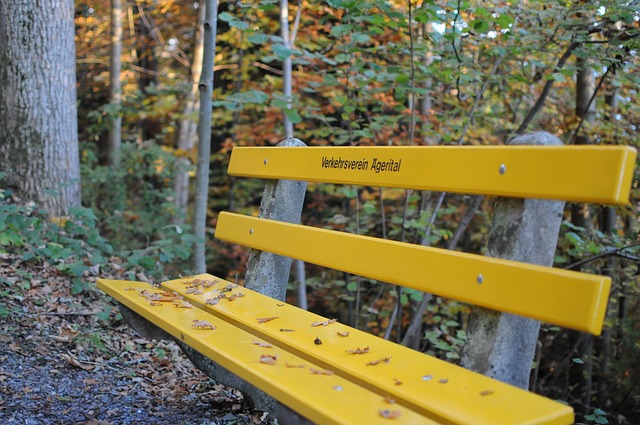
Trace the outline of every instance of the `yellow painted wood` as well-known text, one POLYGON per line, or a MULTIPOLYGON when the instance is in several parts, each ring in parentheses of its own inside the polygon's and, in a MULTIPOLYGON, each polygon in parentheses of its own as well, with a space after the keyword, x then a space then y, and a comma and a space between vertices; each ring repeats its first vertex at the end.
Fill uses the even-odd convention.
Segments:
POLYGON ((601 331, 611 284, 611 278, 527 264, 411 244, 268 220, 224 212, 219 215, 216 233, 217 238, 332 268, 482 306, 492 309, 521 315, 598 335, 601 331))
POLYGON ((267 147, 237 147, 233 149, 228 171, 230 175, 276 179, 284 179, 404 188, 502 196, 553 199, 623 205, 628 202, 637 152, 634 148, 626 146, 420 146, 416 147, 289 147, 285 148, 267 147))
POLYGON ((128 307, 229 370, 267 392, 283 403, 319 424, 418 424, 433 425, 437 423, 404 406, 386 403, 384 398, 335 374, 330 376, 313 374, 309 371, 313 368, 321 370, 322 366, 313 364, 309 359, 303 359, 278 347, 266 348, 258 346, 253 342, 263 342, 259 338, 232 325, 198 308, 176 308, 170 303, 164 303, 160 306, 151 306, 147 300, 139 295, 140 291, 160 292, 160 290, 142 282, 121 281, 98 279, 98 287, 128 307), (192 328, 192 320, 206 321, 218 328, 214 330, 192 328), (379 410, 400 411, 400 416, 392 421, 381 416, 379 410), (276 356, 275 365, 262 364, 259 359, 263 354, 276 356), (304 368, 286 367, 290 365, 304 365, 304 368))
MULTIPOLYGON (((570 407, 467 370, 336 322, 330 323, 322 317, 233 284, 230 291, 228 282, 207 274, 161 283, 166 290, 176 292, 208 312, 298 356, 306 361, 312 361, 346 379, 380 394, 389 396, 405 407, 428 416, 439 423, 491 425, 510 424, 573 424, 573 413, 570 407), (205 289, 202 294, 188 294, 189 283, 195 279, 215 281, 215 285, 205 289), (226 296, 214 305, 208 305, 206 300, 217 299, 222 293, 226 296), (350 355, 349 350, 366 349, 367 353, 350 355), (259 323, 258 318, 275 317, 272 321, 259 323), (388 362, 383 361, 376 365, 368 364, 388 357, 388 362), (327 325, 313 326, 314 322, 326 322, 327 325), (348 336, 340 336, 337 332, 348 332, 348 336)), ((355 400, 351 405, 357 415, 363 409, 355 400)), ((307 375, 301 380, 308 386, 315 386, 307 375)), ((363 418, 359 423, 369 423, 363 418)))

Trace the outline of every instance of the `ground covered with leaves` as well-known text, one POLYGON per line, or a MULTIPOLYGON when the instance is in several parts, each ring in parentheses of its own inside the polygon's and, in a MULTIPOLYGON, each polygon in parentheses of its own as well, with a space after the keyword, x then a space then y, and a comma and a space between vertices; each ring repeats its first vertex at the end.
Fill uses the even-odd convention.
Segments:
POLYGON ((268 421, 266 414, 244 410, 241 396, 231 389, 218 385, 192 366, 174 343, 144 340, 123 323, 114 304, 95 287, 95 276, 85 272, 86 290, 80 295, 71 294, 71 281, 56 268, 46 263, 24 263, 19 256, 1 254, 0 259, 0 423, 4 425, 21 424, 258 424, 268 421))

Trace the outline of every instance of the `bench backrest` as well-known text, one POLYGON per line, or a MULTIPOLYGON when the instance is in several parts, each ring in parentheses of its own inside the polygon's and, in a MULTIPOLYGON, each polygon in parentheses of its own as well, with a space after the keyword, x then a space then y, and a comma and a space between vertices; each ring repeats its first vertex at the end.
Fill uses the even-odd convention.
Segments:
MULTIPOLYGON (((621 205, 628 201, 636 155, 634 148, 619 146, 517 146, 443 147, 422 146, 418 147, 238 147, 233 150, 228 171, 230 175, 274 179, 297 180, 514 197, 551 199, 621 205)), ((216 238, 378 280, 408 287, 500 311, 512 313, 595 334, 601 332, 611 283, 608 277, 587 274, 423 246, 223 212, 219 215, 216 238)))

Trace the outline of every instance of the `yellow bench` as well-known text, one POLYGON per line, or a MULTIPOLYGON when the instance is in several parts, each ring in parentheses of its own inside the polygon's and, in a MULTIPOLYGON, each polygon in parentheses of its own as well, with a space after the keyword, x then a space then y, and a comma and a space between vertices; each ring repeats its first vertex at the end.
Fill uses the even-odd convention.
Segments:
MULTIPOLYGON (((122 304, 170 335, 183 346, 187 345, 317 424, 571 424, 574 418, 571 407, 349 327, 282 302, 282 291, 274 298, 207 274, 163 282, 158 289, 142 282, 99 280, 98 286, 122 304)), ((622 205, 628 200, 636 154, 632 148, 617 146, 485 146, 477 147, 240 147, 233 150, 228 172, 232 175, 284 181, 306 181, 443 191, 509 197, 579 201, 622 205)), ((455 299, 485 308, 539 320, 595 334, 601 332, 610 286, 610 278, 503 259, 450 251, 227 212, 220 213, 215 237, 263 251, 455 299)), ((511 235, 524 225, 516 214, 515 223, 494 222, 494 227, 507 227, 501 235, 511 235)), ((551 201, 534 201, 551 210, 560 215, 564 204, 551 201)), ((253 280, 253 288, 270 286, 263 276, 253 280)), ((512 201, 526 209, 529 201, 512 201)), ((261 212, 268 215, 273 203, 261 212)), ((511 242, 495 240, 496 246, 511 242)))

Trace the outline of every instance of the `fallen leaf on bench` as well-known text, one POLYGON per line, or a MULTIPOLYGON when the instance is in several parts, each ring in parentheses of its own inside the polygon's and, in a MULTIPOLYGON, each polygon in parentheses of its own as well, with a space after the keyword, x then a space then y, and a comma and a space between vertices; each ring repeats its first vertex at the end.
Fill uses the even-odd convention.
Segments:
POLYGON ((276 317, 271 317, 259 318, 255 319, 257 320, 259 324, 265 323, 279 318, 280 317, 274 316, 276 317))
POLYGON ((277 356, 273 355, 261 355, 260 360, 260 362, 265 364, 274 365, 277 359, 277 356))
POLYGON ((137 289, 132 287, 129 287, 125 288, 125 291, 136 291, 137 289))
POLYGON ((330 320, 322 321, 317 321, 312 323, 311 326, 313 327, 324 326, 328 326, 328 325, 336 322, 338 320, 336 319, 328 319, 330 320))
POLYGON ((192 306, 188 301, 182 301, 178 302, 174 302, 174 306, 177 308, 186 308, 190 309, 193 308, 193 304, 192 306))
POLYGON ((389 396, 385 396, 384 399, 385 402, 389 404, 395 404, 396 402, 397 401, 389 396))
POLYGON ((391 359, 391 357, 383 357, 378 360, 372 361, 365 364, 368 365, 373 365, 373 366, 377 365, 381 363, 389 363, 391 359))
POLYGON ((214 305, 218 304, 219 300, 218 298, 214 298, 210 299, 207 299, 205 302, 206 305, 214 305))
POLYGON ((448 383, 448 379, 444 378, 442 379, 441 379, 437 382, 444 384, 448 383))
POLYGON ((231 291, 238 286, 238 285, 231 283, 224 287, 222 290, 226 292, 230 292, 231 291))
POLYGON ((208 288, 213 286, 220 281, 217 279, 215 280, 203 280, 201 283, 204 288, 208 288))
POLYGON ((151 301, 148 303, 152 306, 156 306, 154 307, 160 306, 161 308, 163 304, 161 302, 151 301))
POLYGON ((271 348, 274 347, 270 344, 263 342, 257 341, 253 341, 253 344, 264 348, 271 348))
POLYGON ((299 365, 294 365, 287 362, 285 364, 287 368, 304 368, 307 367, 303 364, 299 365))
POLYGON ((379 409, 379 413, 383 418, 390 419, 395 419, 399 417, 402 411, 398 410, 381 409, 380 411, 379 409))
POLYGON ((397 378, 393 378, 394 382, 394 385, 402 385, 402 381, 401 381, 398 379, 397 378))
POLYGON ((312 374, 321 375, 333 375, 334 372, 330 370, 323 370, 311 368, 309 368, 309 370, 312 374))
POLYGON ((493 390, 485 390, 480 393, 480 395, 484 397, 485 396, 487 396, 495 393, 494 392, 493 390))
POLYGON ((216 327, 207 321, 201 320, 193 320, 192 323, 192 328, 207 329, 214 330, 217 328, 216 327))
POLYGON ((349 332, 347 331, 343 332, 337 331, 338 336, 343 337, 347 337, 349 336, 349 332))
POLYGON ((284 328, 280 328, 280 332, 295 332, 295 330, 291 329, 284 328))
POLYGON ((346 350, 346 353, 349 354, 364 354, 369 352, 369 347, 362 348, 362 349, 358 347, 359 348, 348 350, 346 350))
POLYGON ((184 292, 187 294, 192 294, 196 295, 203 294, 203 291, 201 290, 196 286, 197 287, 193 287, 189 288, 184 292))
POLYGON ((322 345, 322 342, 319 337, 316 337, 315 341, 314 339, 314 344, 317 345, 322 345))
POLYGON ((235 299, 243 297, 244 295, 243 293, 239 292, 225 298, 229 301, 234 301, 235 299))

